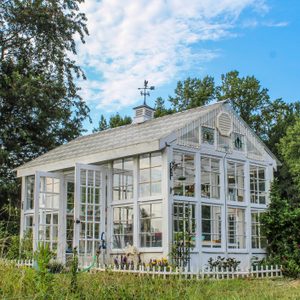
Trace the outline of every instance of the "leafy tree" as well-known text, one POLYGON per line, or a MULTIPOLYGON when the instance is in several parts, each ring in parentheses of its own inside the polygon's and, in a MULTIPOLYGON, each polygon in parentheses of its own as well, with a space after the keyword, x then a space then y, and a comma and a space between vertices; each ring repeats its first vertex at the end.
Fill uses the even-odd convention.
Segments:
POLYGON ((273 185, 271 195, 271 202, 269 208, 262 218, 262 228, 268 241, 267 249, 268 255, 267 260, 272 264, 283 265, 285 273, 290 276, 296 277, 300 277, 300 238, 299 234, 300 228, 300 207, 299 205, 295 207, 288 199, 282 198, 280 188, 276 181, 273 185))
POLYGON ((98 128, 94 128, 93 131, 94 132, 101 131, 105 130, 109 128, 106 120, 103 114, 101 114, 100 120, 98 124, 98 128))
POLYGON ((109 120, 109 124, 110 128, 113 128, 129 124, 133 123, 131 117, 127 116, 122 117, 118 114, 120 113, 116 113, 116 114, 111 116, 109 120))
POLYGON ((300 133, 300 118, 298 118, 294 125, 290 126, 287 130, 287 132, 285 136, 280 140, 280 150, 283 157, 286 163, 289 168, 292 175, 295 183, 299 189, 299 193, 300 191, 300 133))
POLYGON ((287 164, 285 158, 282 154, 280 149, 281 147, 279 142, 286 134, 288 127, 293 125, 296 121, 300 114, 300 102, 289 103, 285 103, 282 99, 277 99, 271 103, 263 113, 264 115, 264 136, 262 137, 267 145, 270 149, 278 158, 282 165, 278 167, 278 169, 274 176, 278 179, 277 185, 280 192, 280 196, 284 199, 289 199, 289 201, 295 203, 299 202, 297 187, 294 183, 293 177, 287 164))
POLYGON ((281 99, 276 99, 269 104, 262 112, 265 123, 263 125, 263 136, 261 136, 267 145, 273 153, 279 157, 282 156, 278 148, 278 144, 281 138, 286 134, 287 128, 295 123, 297 118, 300 114, 300 102, 288 103, 285 102, 281 99))
POLYGON ((99 122, 98 127, 99 128, 94 128, 93 131, 94 132, 102 131, 107 129, 109 128, 113 128, 125 125, 131 124, 132 122, 132 121, 131 117, 127 116, 122 117, 119 113, 115 113, 117 114, 110 116, 108 123, 107 121, 103 115, 102 114, 99 122))
POLYGON ((1 165, 0 174, 0 205, 9 202, 15 205, 20 197, 20 189, 12 170, 18 166, 61 144, 74 138, 82 132, 82 122, 88 115, 89 110, 78 94, 78 90, 73 79, 80 77, 84 78, 84 74, 72 58, 76 53, 74 36, 78 35, 83 43, 87 33, 86 18, 79 10, 78 4, 84 0, 51 0, 47 1, 15 0, 0 1, 0 138, 0 161, 1 165))
POLYGON ((216 88, 216 96, 218 101, 225 100, 230 100, 233 107, 245 122, 260 136, 263 134, 264 115, 261 113, 270 105, 270 98, 268 94, 268 90, 266 88, 262 88, 259 81, 253 76, 239 77, 239 71, 232 71, 221 75, 221 85, 216 88))
POLYGON ((185 80, 183 82, 179 81, 175 90, 175 96, 173 97, 169 96, 168 100, 171 104, 174 111, 181 111, 192 108, 200 106, 207 104, 214 98, 215 92, 215 86, 213 77, 206 76, 202 79, 194 78, 189 77, 185 80))
POLYGON ((154 116, 155 118, 164 116, 165 115, 172 114, 174 112, 171 108, 167 109, 165 106, 165 101, 160 97, 158 97, 155 102, 155 111, 154 116))
MULTIPOLYGON (((300 128, 300 123, 299 114, 297 114, 298 118, 295 116, 286 116, 287 119, 292 121, 290 126, 287 128, 286 133, 280 140, 278 146, 278 150, 284 163, 279 174, 278 179, 272 187, 271 202, 269 209, 263 218, 263 225, 268 241, 268 248, 269 260, 276 263, 283 265, 287 274, 295 277, 300 276, 300 238, 299 234, 300 228, 300 150, 300 138, 299 134, 300 128), (283 172, 285 172, 286 177, 283 177, 283 172)), ((299 104, 295 103, 296 111, 299 104)), ((283 128, 280 124, 278 128, 283 128)))

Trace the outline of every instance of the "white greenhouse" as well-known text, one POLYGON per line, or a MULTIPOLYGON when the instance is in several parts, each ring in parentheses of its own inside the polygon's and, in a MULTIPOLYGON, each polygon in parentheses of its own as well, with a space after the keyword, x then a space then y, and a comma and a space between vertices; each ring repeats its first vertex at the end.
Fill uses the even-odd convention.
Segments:
POLYGON ((47 243, 60 261, 65 262, 71 254, 74 246, 78 249, 80 263, 89 264, 100 251, 107 263, 117 256, 124 254, 125 247, 132 245, 140 254, 141 261, 148 263, 150 259, 169 257, 176 234, 183 232, 191 236, 189 251, 190 264, 194 267, 200 267, 207 264, 209 258, 224 257, 241 260, 241 266, 248 267, 253 257, 264 258, 266 241, 260 226, 260 215, 268 208, 270 184, 278 163, 276 158, 251 129, 233 110, 228 102, 224 101, 158 118, 153 118, 154 110, 146 105, 136 106, 134 120, 132 124, 80 137, 68 143, 58 147, 18 168, 17 175, 22 178, 22 197, 21 236, 31 230, 33 237, 33 248, 37 249, 39 243, 47 243))

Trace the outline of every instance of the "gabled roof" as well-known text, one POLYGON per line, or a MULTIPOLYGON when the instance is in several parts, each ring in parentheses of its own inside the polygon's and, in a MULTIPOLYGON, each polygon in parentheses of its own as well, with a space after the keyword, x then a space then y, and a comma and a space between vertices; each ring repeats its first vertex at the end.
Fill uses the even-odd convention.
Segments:
POLYGON ((45 164, 59 164, 60 162, 71 161, 75 159, 79 161, 86 156, 97 154, 101 155, 102 152, 112 151, 121 148, 135 147, 140 144, 144 144, 146 145, 157 141, 157 148, 159 148, 159 140, 187 124, 191 121, 223 105, 227 101, 221 101, 216 103, 196 108, 191 109, 181 112, 149 120, 143 123, 135 124, 131 124, 79 137, 46 153, 31 161, 17 168, 18 174, 21 170, 30 169, 35 169, 40 166, 42 171, 45 164))
MULTIPOLYGON (((74 167, 75 163, 97 163, 128 156, 160 150, 165 147, 165 143, 168 139, 175 140, 176 136, 173 133, 201 117, 209 113, 222 108, 229 101, 221 101, 216 103, 191 109, 181 112, 149 120, 143 123, 135 123, 79 137, 46 153, 16 169, 18 176, 26 176, 32 174, 37 170, 44 171, 52 171, 74 167)), ((280 163, 275 156, 259 138, 254 133, 248 125, 238 116, 236 117, 248 128, 250 129, 267 153, 279 164, 280 163)))

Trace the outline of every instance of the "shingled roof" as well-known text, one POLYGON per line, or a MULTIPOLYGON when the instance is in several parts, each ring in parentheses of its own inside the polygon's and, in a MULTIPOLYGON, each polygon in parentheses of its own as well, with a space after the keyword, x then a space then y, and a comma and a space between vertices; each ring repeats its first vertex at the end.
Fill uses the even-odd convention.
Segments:
POLYGON ((135 147, 139 144, 148 143, 162 139, 183 126, 206 113, 223 105, 225 101, 223 101, 212 104, 157 118, 138 124, 131 124, 79 137, 46 153, 31 161, 15 169, 19 172, 22 170, 35 168, 47 164, 63 162, 67 160, 75 159, 79 161, 82 158, 89 155, 100 154, 105 151, 108 151, 126 147, 135 147))

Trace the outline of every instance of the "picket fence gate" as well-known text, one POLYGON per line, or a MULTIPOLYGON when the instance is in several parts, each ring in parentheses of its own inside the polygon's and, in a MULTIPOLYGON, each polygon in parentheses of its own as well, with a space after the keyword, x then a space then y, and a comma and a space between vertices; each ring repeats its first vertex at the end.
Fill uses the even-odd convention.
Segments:
MULTIPOLYGON (((176 277, 182 279, 203 279, 207 278, 214 279, 223 279, 246 278, 275 278, 282 277, 282 267, 277 265, 275 266, 253 266, 249 269, 243 269, 239 268, 235 269, 231 268, 212 268, 204 267, 198 270, 189 270, 186 268, 158 267, 153 267, 141 265, 137 267, 130 265, 98 265, 92 267, 88 265, 82 265, 79 270, 88 270, 91 272, 107 272, 107 271, 126 274, 135 274, 139 276, 148 276, 166 278, 176 277)), ((11 260, 1 259, 0 262, 7 264, 13 264, 19 267, 33 267, 34 261, 32 260, 11 260)))

